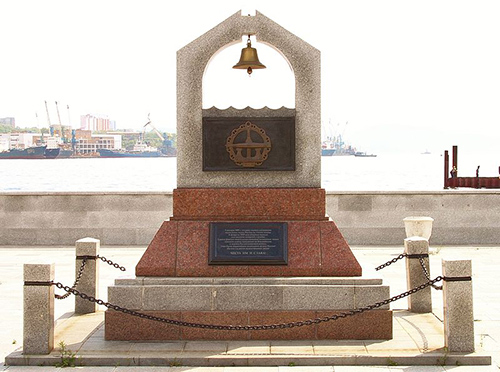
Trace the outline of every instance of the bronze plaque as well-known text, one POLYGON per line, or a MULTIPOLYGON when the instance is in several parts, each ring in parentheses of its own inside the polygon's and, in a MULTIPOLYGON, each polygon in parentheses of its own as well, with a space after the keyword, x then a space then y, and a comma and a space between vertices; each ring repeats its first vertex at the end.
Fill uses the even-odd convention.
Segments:
POLYGON ((219 223, 210 223, 210 231, 209 264, 236 265, 287 265, 287 223, 281 222, 258 222, 254 223, 250 222, 223 222, 219 223))
POLYGON ((204 117, 202 131, 203 143, 203 171, 269 170, 290 171, 295 170, 295 117, 251 117, 247 118, 227 117, 204 117))

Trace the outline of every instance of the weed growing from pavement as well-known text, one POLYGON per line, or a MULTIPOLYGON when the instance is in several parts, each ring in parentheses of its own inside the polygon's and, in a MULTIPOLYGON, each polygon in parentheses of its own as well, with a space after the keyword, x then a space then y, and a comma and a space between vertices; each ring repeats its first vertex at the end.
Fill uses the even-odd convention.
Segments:
POLYGON ((388 366, 398 366, 398 363, 394 361, 390 358, 388 358, 387 361, 388 366))
POLYGON ((61 362, 56 363, 55 366, 58 367, 62 368, 69 367, 75 367, 76 357, 77 359, 76 353, 73 353, 71 350, 67 349, 67 345, 63 342, 65 341, 60 341, 58 345, 59 345, 61 354, 61 362))

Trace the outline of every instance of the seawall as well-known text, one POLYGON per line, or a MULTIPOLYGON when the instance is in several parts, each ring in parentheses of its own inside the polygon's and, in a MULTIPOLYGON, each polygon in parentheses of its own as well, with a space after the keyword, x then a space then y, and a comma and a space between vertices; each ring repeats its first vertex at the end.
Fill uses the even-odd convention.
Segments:
MULTIPOLYGON (((172 192, 130 192, 100 193, 64 192, 44 193, 25 192, 9 193, 0 193, 0 246, 48 246, 73 245, 76 240, 88 236, 101 239, 102 245, 148 245, 163 221, 172 214, 172 192)), ((410 216, 431 216, 434 220, 431 245, 475 245, 500 244, 500 191, 478 190, 445 190, 433 192, 327 192, 327 212, 351 245, 401 245, 405 236, 403 218, 410 216)))

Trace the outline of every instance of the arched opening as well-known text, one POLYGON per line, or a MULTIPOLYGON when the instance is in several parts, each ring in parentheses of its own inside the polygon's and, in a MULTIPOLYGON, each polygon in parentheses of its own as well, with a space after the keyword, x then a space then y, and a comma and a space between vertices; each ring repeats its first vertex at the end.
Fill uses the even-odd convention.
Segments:
POLYGON ((290 108, 295 108, 295 77, 290 65, 283 55, 271 46, 256 42, 255 37, 251 36, 252 47, 257 48, 259 60, 265 65, 266 69, 255 70, 249 78, 245 70, 239 70, 231 68, 238 62, 242 49, 246 44, 247 37, 245 34, 243 43, 237 43, 221 48, 211 59, 205 68, 202 86, 202 108, 209 108, 214 106, 220 109, 224 109, 231 106, 240 109, 249 106, 256 109, 266 106, 270 108, 279 108, 283 106, 290 108))

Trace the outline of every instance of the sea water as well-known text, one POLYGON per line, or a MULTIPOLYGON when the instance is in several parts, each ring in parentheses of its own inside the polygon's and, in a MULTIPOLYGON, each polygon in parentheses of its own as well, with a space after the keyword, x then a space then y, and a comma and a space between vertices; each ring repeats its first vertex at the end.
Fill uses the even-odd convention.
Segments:
MULTIPOLYGON (((0 192, 18 191, 35 192, 94 192, 98 191, 109 192, 125 192, 172 191, 176 186, 176 158, 70 158, 68 159, 46 159, 20 160, 4 159, 0 160, 0 192)), ((397 155, 380 155, 376 157, 359 157, 349 156, 321 157, 322 169, 322 187, 328 191, 434 191, 443 189, 444 169, 444 160, 441 154, 401 154, 397 155)), ((475 176, 476 166, 481 165, 480 176, 498 176, 498 164, 485 156, 478 156, 471 159, 459 159, 459 176, 475 176)))

